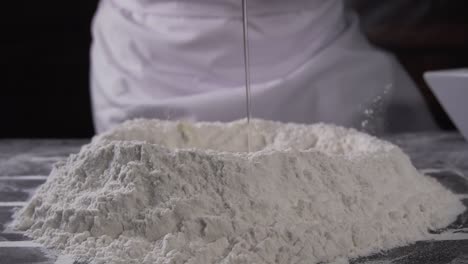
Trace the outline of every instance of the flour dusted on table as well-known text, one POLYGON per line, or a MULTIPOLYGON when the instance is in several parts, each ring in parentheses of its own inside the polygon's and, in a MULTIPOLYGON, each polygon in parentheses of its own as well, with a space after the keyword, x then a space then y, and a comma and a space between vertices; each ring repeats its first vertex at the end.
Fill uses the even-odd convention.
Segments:
POLYGON ((317 263, 358 256, 432 237, 427 230, 441 228, 451 223, 465 209, 456 196, 432 179, 422 175, 414 168, 406 155, 396 146, 359 132, 324 124, 309 125, 285 124, 260 120, 253 120, 250 141, 252 152, 247 153, 245 120, 228 123, 191 123, 149 120, 134 120, 126 123, 105 134, 98 136, 77 154, 56 165, 48 180, 37 192, 26 207, 16 215, 16 226, 43 244, 92 263, 151 263, 166 264, 255 263, 259 264, 282 263, 317 263))

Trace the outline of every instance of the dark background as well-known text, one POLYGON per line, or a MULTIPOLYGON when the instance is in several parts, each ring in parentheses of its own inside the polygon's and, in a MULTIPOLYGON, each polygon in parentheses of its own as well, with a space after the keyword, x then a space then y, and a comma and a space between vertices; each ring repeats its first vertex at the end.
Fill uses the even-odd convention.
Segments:
POLYGON ((88 51, 91 39, 90 34, 90 24, 98 1, 80 0, 76 1, 52 0, 45 1, 10 1, 2 7, 1 25, 2 29, 0 45, 1 62, 0 75, 1 80, 0 111, 2 118, 0 125, 0 137, 45 137, 60 138, 71 137, 75 138, 92 136, 94 132, 92 124, 88 85, 88 72, 89 56, 88 51))
MULTIPOLYGON (((69 1, 48 0, 50 1, 9 1, 3 4, 3 13, 0 19, 2 31, 0 45, 1 54, 0 73, 1 82, 0 109, 2 116, 0 128, 0 138, 38 137, 59 138, 79 138, 92 136, 94 132, 92 124, 88 85, 89 46, 91 41, 90 32, 90 24, 98 1, 91 0, 69 1)), ((438 105, 422 79, 422 73, 427 70, 468 67, 468 0, 388 0, 384 1, 366 0, 346 0, 349 5, 356 9, 361 16, 363 29, 373 43, 394 53, 413 77, 424 94, 442 129, 451 129, 452 125, 438 105)))

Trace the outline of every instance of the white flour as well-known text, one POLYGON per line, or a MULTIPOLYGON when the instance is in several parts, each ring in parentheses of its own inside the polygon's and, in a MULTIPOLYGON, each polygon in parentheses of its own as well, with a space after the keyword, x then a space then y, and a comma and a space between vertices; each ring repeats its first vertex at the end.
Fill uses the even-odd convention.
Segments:
POLYGON ((27 207, 17 214, 16 227, 27 232, 39 242, 92 263, 158 263, 162 264, 257 263, 308 263, 325 262, 362 255, 432 237, 427 230, 441 228, 451 223, 465 209, 455 196, 432 179, 419 174, 400 149, 391 144, 352 130, 322 124, 310 125, 285 124, 254 120, 250 143, 254 152, 246 153, 246 133, 245 120, 227 124, 215 123, 201 123, 193 124, 173 122, 136 120, 124 124, 110 132, 96 138, 76 155, 56 165, 47 182, 38 191, 27 207))

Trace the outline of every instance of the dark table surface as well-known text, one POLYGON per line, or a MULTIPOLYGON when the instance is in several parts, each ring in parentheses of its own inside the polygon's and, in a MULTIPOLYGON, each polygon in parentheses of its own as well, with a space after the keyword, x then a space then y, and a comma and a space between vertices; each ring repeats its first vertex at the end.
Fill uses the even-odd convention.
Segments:
MULTIPOLYGON (((45 182, 53 164, 58 161, 65 158, 71 153, 76 153, 87 140, 0 140, 0 264, 51 264, 56 263, 73 264, 74 262, 70 257, 62 256, 57 257, 50 251, 31 241, 20 233, 9 230, 6 224, 11 220, 13 212, 24 205, 36 188, 45 182)), ((415 166, 424 172, 430 177, 434 177, 445 186, 461 196, 460 197, 468 207, 468 143, 464 141, 462 137, 453 133, 421 133, 394 136, 386 138, 404 149, 412 159, 415 166)), ((449 228, 452 232, 456 231, 460 235, 460 239, 454 240, 423 241, 407 246, 370 256, 352 260, 351 264, 384 264, 388 263, 403 264, 455 264, 468 263, 468 213, 464 213, 449 228)))

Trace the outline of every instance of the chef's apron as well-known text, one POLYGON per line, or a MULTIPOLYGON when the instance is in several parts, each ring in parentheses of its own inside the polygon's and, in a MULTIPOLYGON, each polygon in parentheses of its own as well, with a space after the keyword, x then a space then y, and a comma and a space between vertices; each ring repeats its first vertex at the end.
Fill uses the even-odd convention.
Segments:
MULTIPOLYGON (((93 22, 93 41, 91 55, 91 85, 94 119, 97 132, 102 132, 126 120, 137 118, 186 119, 196 121, 229 121, 246 117, 241 0, 102 0, 93 22)), ((418 90, 393 57, 370 45, 360 32, 357 16, 345 9, 341 0, 249 0, 249 30, 251 59, 252 111, 253 117, 289 122, 309 123, 324 122, 362 129, 372 132, 430 129, 435 128, 435 124, 418 90)))

